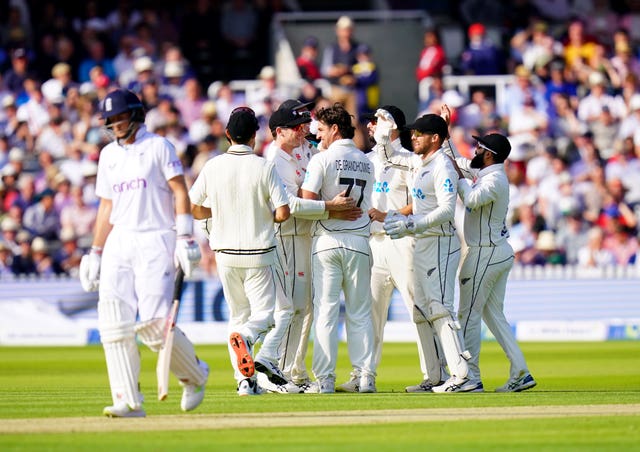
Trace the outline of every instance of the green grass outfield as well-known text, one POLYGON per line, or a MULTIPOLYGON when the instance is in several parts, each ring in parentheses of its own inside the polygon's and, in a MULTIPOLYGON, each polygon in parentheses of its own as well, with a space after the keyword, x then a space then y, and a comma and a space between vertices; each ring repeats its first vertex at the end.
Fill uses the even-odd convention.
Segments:
MULTIPOLYGON (((301 451, 468 450, 640 450, 640 341, 618 341, 591 343, 521 343, 538 386, 524 393, 504 394, 492 392, 508 378, 508 363, 496 342, 484 342, 481 357, 485 394, 405 394, 404 386, 420 382, 416 347, 412 344, 386 344, 377 380, 378 394, 285 395, 271 393, 258 397, 237 397, 225 345, 196 347, 199 353, 212 367, 204 403, 194 413, 179 412, 180 389, 174 378, 168 400, 160 402, 155 399, 155 355, 143 348, 141 384, 146 400, 147 419, 109 419, 101 416, 102 407, 111 404, 102 349, 97 346, 74 348, 28 348, 0 347, 0 451, 27 450, 184 451, 297 450, 301 451)), ((345 345, 341 343, 338 367, 338 384, 348 379, 350 369, 345 345)))

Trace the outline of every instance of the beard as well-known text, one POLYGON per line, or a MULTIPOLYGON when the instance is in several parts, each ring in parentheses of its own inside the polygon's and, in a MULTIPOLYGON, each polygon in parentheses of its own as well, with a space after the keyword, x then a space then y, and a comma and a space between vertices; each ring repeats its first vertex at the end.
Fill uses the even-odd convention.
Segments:
POLYGON ((470 167, 476 169, 481 169, 483 166, 483 153, 479 153, 481 154, 476 154, 472 159, 470 163, 470 167))

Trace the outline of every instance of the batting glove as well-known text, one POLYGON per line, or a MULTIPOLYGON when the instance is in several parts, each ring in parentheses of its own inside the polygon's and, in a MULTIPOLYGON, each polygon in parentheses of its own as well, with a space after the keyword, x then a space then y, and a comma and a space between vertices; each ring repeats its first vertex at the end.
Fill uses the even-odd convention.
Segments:
POLYGON ((84 291, 89 292, 94 292, 99 290, 99 281, 102 249, 98 247, 92 247, 91 251, 82 257, 79 266, 79 276, 81 285, 84 291))
POLYGON ((390 143, 390 135, 392 130, 397 129, 397 126, 391 114, 385 110, 381 109, 378 109, 375 115, 377 119, 376 128, 374 134, 374 138, 377 143, 383 145, 390 143))
POLYGON ((182 236, 177 239, 175 254, 175 258, 176 264, 182 268, 186 278, 190 277, 192 275, 193 271, 199 264, 201 257, 201 252, 198 243, 194 240, 192 236, 182 236))

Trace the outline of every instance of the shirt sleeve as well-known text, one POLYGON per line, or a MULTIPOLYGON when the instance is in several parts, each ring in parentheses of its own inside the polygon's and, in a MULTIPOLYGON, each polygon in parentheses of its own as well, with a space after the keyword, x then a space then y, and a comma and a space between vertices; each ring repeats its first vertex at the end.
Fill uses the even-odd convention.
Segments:
POLYGON ((461 180, 458 184, 458 193, 465 207, 472 209, 488 204, 496 200, 498 196, 498 193, 495 181, 486 177, 485 178, 481 178, 472 186, 468 180, 461 180))
POLYGON ((307 170, 306 172, 304 181, 301 188, 304 190, 319 194, 322 186, 324 173, 321 158, 322 154, 317 154, 312 157, 307 166, 307 170))
POLYGON ((176 176, 184 174, 184 170, 180 159, 177 155, 175 148, 167 139, 163 139, 160 142, 161 149, 160 156, 162 170, 165 180, 169 180, 176 176))
POLYGON ((196 205, 203 206, 207 198, 206 189, 206 169, 207 165, 205 165, 196 179, 193 184, 189 191, 189 196, 191 203, 196 205))
POLYGON ((271 162, 267 167, 266 176, 268 188, 270 195, 271 202, 274 208, 280 207, 289 203, 287 192, 284 187, 284 185, 276 170, 274 165, 271 162))
POLYGON ((427 214, 424 219, 429 228, 440 225, 450 221, 454 221, 455 208, 457 197, 457 190, 458 178, 457 174, 450 163, 442 163, 434 168, 434 187, 437 203, 437 207, 427 214))

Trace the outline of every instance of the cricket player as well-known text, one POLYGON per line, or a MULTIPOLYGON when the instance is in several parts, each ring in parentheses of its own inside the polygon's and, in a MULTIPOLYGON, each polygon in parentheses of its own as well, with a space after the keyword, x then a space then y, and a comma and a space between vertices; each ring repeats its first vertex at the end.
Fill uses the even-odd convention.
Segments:
MULTIPOLYGON (((372 318, 374 330, 374 361, 377 369, 381 360, 384 330, 393 289, 398 288, 411 316, 423 321, 416 324, 417 330, 426 329, 427 333, 418 335, 418 348, 422 372, 426 375, 423 347, 420 340, 426 336, 432 345, 433 339, 430 327, 421 316, 413 316, 414 306, 413 253, 415 240, 413 235, 394 240, 384 233, 383 223, 388 213, 400 212, 409 215, 412 210, 409 172, 395 168, 379 158, 376 152, 370 152, 367 156, 373 164, 376 179, 372 193, 372 206, 368 213, 372 221, 371 228, 370 246, 373 258, 371 281, 372 309, 372 318)), ((395 154, 411 156, 412 152, 403 147, 401 133, 409 132, 403 129, 406 124, 405 114, 398 107, 391 105, 380 107, 390 114, 398 127, 391 130, 389 151, 395 154)), ((360 376, 354 368, 350 380, 338 386, 336 391, 358 392, 360 376)), ((374 138, 377 119, 376 115, 371 115, 367 124, 370 139, 374 138)), ((430 391, 430 387, 424 389, 420 384, 406 388, 410 392, 419 392, 430 391)), ((440 368, 440 361, 434 351, 433 356, 436 369, 440 368)), ((405 140, 404 145, 411 148, 410 141, 405 140)))
POLYGON ((304 110, 307 106, 294 99, 285 101, 270 117, 269 125, 274 138, 267 159, 273 162, 287 192, 292 216, 286 221, 276 225, 277 249, 283 271, 278 271, 278 279, 284 282, 283 290, 279 291, 276 299, 275 326, 266 336, 257 358, 276 362, 279 356, 284 378, 291 381, 278 384, 258 376, 260 386, 272 392, 291 393, 301 393, 309 382, 304 361, 307 347, 308 331, 304 330, 305 318, 312 309, 311 290, 311 219, 325 219, 338 217, 348 219, 358 219, 363 211, 356 207, 353 198, 343 196, 344 192, 329 201, 303 199, 298 196, 309 161, 313 155, 312 150, 305 138, 312 115, 304 110))
MULTIPOLYGON (((409 234, 416 236, 414 256, 414 273, 415 281, 414 316, 419 316, 432 327, 432 334, 438 338, 451 376, 444 383, 439 385, 440 369, 435 366, 427 366, 427 379, 432 392, 464 392, 483 390, 470 384, 467 362, 469 355, 463 348, 457 331, 460 327, 455 320, 454 297, 455 277, 460 257, 460 242, 455 232, 454 221, 458 175, 442 146, 448 136, 448 126, 443 118, 434 114, 424 115, 405 127, 412 130, 412 143, 414 154, 410 156, 394 155, 389 151, 390 131, 398 127, 392 116, 380 108, 376 113, 378 120, 375 137, 380 146, 375 149, 379 157, 397 167, 412 172, 413 215, 388 215, 383 226, 386 232, 395 240, 409 234)), ((434 341, 425 340, 423 346, 434 341)))
POLYGON ((503 311, 507 279, 514 262, 514 253, 507 240, 509 235, 506 225, 506 218, 509 200, 509 183, 504 167, 504 162, 510 154, 511 147, 507 137, 494 133, 482 137, 472 136, 477 142, 475 155, 471 160, 459 157, 452 161, 459 175, 458 193, 465 207, 464 226, 465 241, 468 246, 463 257, 459 278, 460 290, 459 320, 461 324, 465 343, 471 355, 469 362, 469 374, 477 387, 482 387, 479 365, 479 356, 481 345, 481 324, 483 320, 502 348, 510 361, 510 377, 504 386, 497 388, 496 392, 520 392, 534 387, 536 383, 529 371, 524 357, 503 311), (473 177, 474 183, 463 177, 473 177))
MULTIPOLYGON (((135 336, 156 353, 162 344, 165 319, 170 309, 175 273, 174 255, 188 277, 200 259, 200 250, 193 238, 193 222, 181 163, 172 144, 164 138, 149 132, 143 124, 145 115, 142 103, 133 92, 119 89, 109 93, 101 103, 101 113, 106 128, 116 139, 102 150, 98 166, 96 194, 100 199, 91 251, 81 259, 80 277, 83 288, 88 291, 99 290, 98 324, 105 355, 112 395, 113 405, 104 408, 103 413, 111 417, 145 417, 139 388, 140 358, 135 336)), ((185 411, 193 410, 202 402, 209 371, 207 364, 196 357, 193 346, 180 329, 176 327, 171 359, 171 370, 183 386, 181 408, 185 411)))
MULTIPOLYGON (((314 319, 314 346, 312 368, 316 380, 306 392, 335 393, 335 373, 338 345, 338 324, 340 308, 340 293, 344 291, 349 355, 352 365, 360 374, 359 392, 375 392, 375 370, 373 358, 373 331, 371 319, 371 299, 370 292, 371 258, 369 245, 370 219, 365 215, 354 221, 332 219, 315 221, 312 226, 312 268, 314 319)), ((346 189, 346 195, 355 198, 357 207, 367 212, 370 208, 372 187, 375 181, 373 166, 367 157, 352 143, 355 129, 352 125, 352 117, 341 104, 334 105, 317 111, 318 137, 326 150, 314 156, 309 163, 302 187, 302 198, 330 200, 346 189)))
POLYGON ((259 124, 254 112, 249 107, 238 107, 231 113, 225 132, 232 145, 226 153, 208 161, 195 181, 189 193, 192 211, 196 219, 211 219, 210 248, 216 252, 216 259, 225 297, 230 310, 229 329, 229 353, 238 387, 237 391, 239 396, 258 395, 262 392, 257 383, 256 370, 265 373, 271 380, 280 381, 281 373, 274 362, 254 359, 252 348, 273 327, 276 292, 275 270, 276 254, 275 224, 287 220, 290 214, 287 195, 282 183, 272 163, 254 153, 256 133, 259 129, 259 124))

